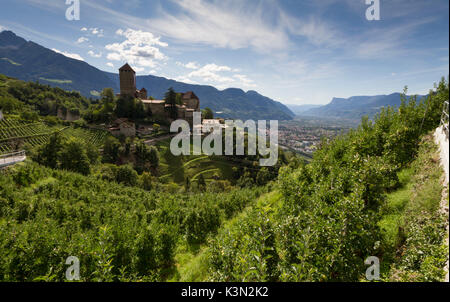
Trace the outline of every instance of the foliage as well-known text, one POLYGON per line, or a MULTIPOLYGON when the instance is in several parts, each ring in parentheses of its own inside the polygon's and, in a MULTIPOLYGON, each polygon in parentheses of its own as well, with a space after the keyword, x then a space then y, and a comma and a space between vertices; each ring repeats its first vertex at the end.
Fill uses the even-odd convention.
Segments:
MULTIPOLYGON (((165 271, 174 266, 175 247, 178 241, 202 243, 217 230, 227 216, 242 210, 245 205, 256 199, 262 191, 258 189, 236 190, 220 194, 172 194, 154 191, 148 192, 135 187, 128 187, 93 176, 85 176, 60 170, 54 170, 29 162, 1 172, 0 179, 0 281, 65 280, 65 259, 70 256, 79 257, 81 265, 81 281, 164 281, 167 275, 165 271)), ((123 168, 132 171, 130 167, 123 168)))
POLYGON ((37 148, 33 153, 33 160, 45 166, 52 168, 57 168, 80 173, 86 175, 90 173, 90 165, 96 162, 98 157, 98 152, 92 146, 88 146, 84 141, 73 137, 67 139, 61 136, 60 132, 55 132, 50 138, 49 142, 37 148))
POLYGON ((210 108, 206 107, 206 108, 202 110, 202 118, 205 119, 212 119, 214 118, 214 114, 212 110, 210 108))
POLYGON ((118 160, 120 155, 120 149, 121 145, 120 143, 116 138, 112 137, 108 137, 104 144, 103 149, 103 162, 108 163, 117 163, 118 160))
POLYGON ((167 105, 168 103, 169 107, 169 114, 170 118, 175 119, 177 119, 178 115, 177 102, 177 95, 174 90, 173 88, 169 88, 169 89, 165 95, 165 100, 167 105))
MULTIPOLYGON (((359 128, 330 141, 324 141, 309 165, 299 164, 282 168, 279 177, 279 188, 282 195, 282 203, 273 214, 270 208, 255 208, 250 214, 243 218, 230 229, 225 229, 212 243, 210 260, 212 279, 218 281, 354 281, 362 279, 365 271, 364 260, 370 256, 383 256, 382 234, 377 222, 381 220, 381 209, 385 202, 386 193, 395 189, 399 184, 397 173, 415 159, 421 137, 438 126, 443 103, 448 97, 448 83, 443 79, 435 91, 426 99, 418 104, 413 96, 408 102, 404 96, 399 109, 385 108, 376 117, 374 121, 364 118, 359 128)), ((444 260, 435 239, 441 238, 436 227, 431 226, 422 231, 419 227, 427 216, 419 215, 408 216, 421 218, 411 224, 409 248, 411 256, 407 256, 418 270, 417 264, 431 268, 434 262, 444 260), (419 256, 420 244, 426 245, 431 257, 419 256), (439 251, 432 251, 437 246, 439 251)), ((249 183, 250 171, 243 172, 239 183, 249 183)), ((433 281, 437 274, 433 269, 427 269, 426 278, 433 281)))
POLYGON ((84 111, 89 106, 90 101, 82 96, 77 92, 67 92, 60 88, 51 88, 50 86, 32 82, 25 82, 5 77, 0 77, 0 105, 6 113, 14 113, 35 112, 45 116, 50 115, 56 116, 58 109, 65 111, 68 110, 84 111))

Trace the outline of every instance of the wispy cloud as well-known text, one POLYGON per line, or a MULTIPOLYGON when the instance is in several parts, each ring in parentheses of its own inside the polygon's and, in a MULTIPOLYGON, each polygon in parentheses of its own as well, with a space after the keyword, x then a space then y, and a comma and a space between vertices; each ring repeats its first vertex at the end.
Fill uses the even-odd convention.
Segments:
POLYGON ((265 10, 267 3, 260 3, 256 5, 251 5, 247 2, 241 1, 214 1, 210 2, 199 0, 182 0, 172 2, 180 8, 178 13, 163 11, 158 17, 150 19, 147 24, 154 30, 162 35, 181 41, 190 41, 190 43, 198 43, 211 45, 215 47, 219 47, 235 49, 250 47, 259 51, 267 51, 285 48, 289 40, 284 28, 277 22, 269 22, 262 16, 269 10, 265 10))

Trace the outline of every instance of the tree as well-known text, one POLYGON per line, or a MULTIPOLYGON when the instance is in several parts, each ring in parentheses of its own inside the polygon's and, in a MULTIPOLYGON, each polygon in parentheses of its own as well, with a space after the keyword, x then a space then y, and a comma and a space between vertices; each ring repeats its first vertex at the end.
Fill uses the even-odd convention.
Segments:
POLYGON ((166 102, 169 106, 169 114, 170 118, 175 119, 179 118, 178 117, 177 102, 177 96, 173 88, 171 87, 165 95, 165 100, 166 102))
POLYGON ((212 119, 214 118, 214 114, 212 110, 210 108, 206 107, 202 112, 203 119, 212 119))
POLYGON ((114 92, 112 88, 104 88, 101 94, 101 103, 104 104, 110 104, 114 103, 115 99, 115 97, 114 92))
POLYGON ((131 118, 133 116, 134 108, 134 97, 130 96, 121 96, 117 101, 117 105, 115 109, 115 114, 119 117, 131 118))
POLYGON ((116 173, 116 181, 125 185, 130 186, 135 186, 137 183, 138 175, 136 171, 129 165, 125 165, 117 168, 116 173))
POLYGON ((149 167, 150 159, 150 149, 144 142, 140 141, 138 141, 135 145, 135 150, 134 154, 135 158, 135 169, 138 173, 142 173, 144 171, 148 171, 149 167))
POLYGON ((185 190, 188 191, 190 190, 191 183, 189 177, 186 177, 185 180, 185 190))
POLYGON ((143 104, 142 101, 138 100, 131 96, 121 96, 117 101, 117 105, 115 109, 115 114, 119 117, 131 118, 136 119, 145 117, 147 113, 146 112, 143 104))
POLYGON ((203 174, 200 174, 198 178, 198 186, 200 190, 205 190, 206 188, 206 184, 203 174))
POLYGON ((116 138, 112 137, 108 137, 105 142, 103 148, 103 162, 107 163, 111 163, 115 164, 118 160, 120 155, 120 149, 121 145, 119 141, 116 138))
POLYGON ((258 171, 256 179, 256 183, 260 186, 262 186, 266 184, 270 179, 270 174, 267 168, 265 166, 258 171))
POLYGON ((59 155, 60 167, 63 169, 87 175, 90 173, 90 161, 86 151, 86 146, 83 142, 76 138, 71 138, 63 144, 63 147, 59 155))
POLYGON ((98 148, 91 144, 86 144, 86 153, 90 161, 91 165, 96 165, 99 161, 100 155, 98 149, 98 148))
POLYGON ((150 151, 149 158, 152 168, 157 169, 159 166, 160 162, 160 158, 159 153, 156 147, 155 146, 151 146, 153 147, 150 147, 150 151))
POLYGON ((149 191, 153 189, 154 187, 153 182, 153 178, 151 174, 150 173, 144 172, 141 177, 142 187, 145 190, 149 191))
POLYGON ((58 159, 59 153, 62 148, 62 140, 61 136, 59 132, 55 132, 50 138, 49 142, 39 148, 36 153, 36 157, 33 159, 40 164, 55 169, 58 165, 58 159))

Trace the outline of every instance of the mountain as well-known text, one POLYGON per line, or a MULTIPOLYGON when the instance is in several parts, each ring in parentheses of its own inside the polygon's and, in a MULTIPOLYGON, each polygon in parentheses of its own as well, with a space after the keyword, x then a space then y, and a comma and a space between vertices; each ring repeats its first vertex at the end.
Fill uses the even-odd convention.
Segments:
MULTIPOLYGON (((75 90, 87 97, 97 96, 104 88, 110 87, 119 92, 119 76, 115 74, 102 71, 82 61, 70 58, 32 42, 19 37, 10 31, 2 31, 0 35, 0 73, 26 81, 38 81, 43 84, 59 87, 66 90, 75 90)), ((165 92, 171 87, 180 92, 193 91, 200 99, 202 108, 209 107, 221 117, 228 118, 251 119, 265 119, 290 120, 296 115, 284 105, 271 99, 261 95, 255 91, 244 92, 243 90, 232 88, 221 91, 211 86, 193 85, 154 76, 137 76, 137 83, 138 88, 146 87, 150 95, 158 99, 163 98, 165 92)))
POLYGON ((37 44, 19 37, 10 31, 4 31, 0 33, 0 73, 26 81, 38 81, 43 84, 48 84, 52 86, 57 86, 65 90, 76 90, 89 97, 93 90, 101 91, 103 87, 113 87, 114 83, 105 73, 90 65, 85 62, 69 58, 37 44))
MULTIPOLYGON (((304 116, 330 117, 354 120, 360 120, 363 116, 367 115, 372 118, 380 111, 382 107, 386 107, 390 106, 397 107, 401 104, 401 93, 394 93, 389 95, 365 96, 354 96, 346 99, 344 98, 333 98, 331 102, 327 105, 310 109, 300 114, 304 116)), ((419 100, 426 96, 418 96, 418 100, 419 100)))
POLYGON ((300 115, 309 110, 312 109, 321 107, 323 105, 309 105, 311 104, 302 105, 288 104, 286 105, 294 114, 299 115, 300 115))

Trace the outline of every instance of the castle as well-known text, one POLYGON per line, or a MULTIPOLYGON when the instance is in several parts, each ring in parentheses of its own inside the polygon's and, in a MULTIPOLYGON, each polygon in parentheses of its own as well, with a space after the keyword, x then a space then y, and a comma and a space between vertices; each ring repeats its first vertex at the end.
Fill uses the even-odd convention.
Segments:
MULTIPOLYGON (((144 88, 137 90, 136 85, 136 74, 129 64, 126 64, 119 69, 120 83, 120 96, 131 96, 140 99, 143 103, 146 110, 151 112, 153 117, 170 122, 169 112, 168 108, 171 106, 164 100, 152 100, 148 99, 148 94, 146 89, 144 88)), ((181 105, 177 105, 178 119, 185 119, 192 127, 193 121, 193 116, 194 112, 200 112, 200 99, 191 91, 181 94, 182 103, 181 105)))

